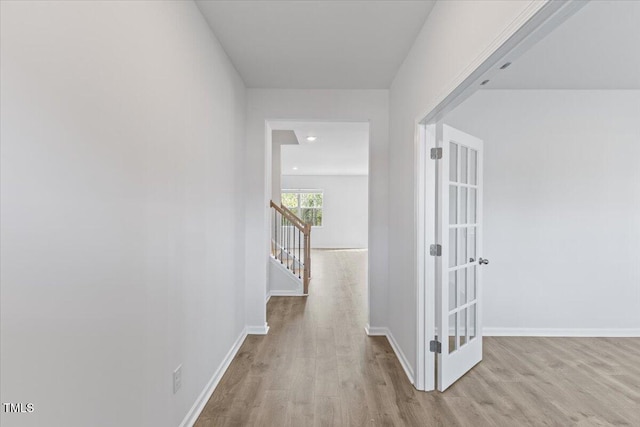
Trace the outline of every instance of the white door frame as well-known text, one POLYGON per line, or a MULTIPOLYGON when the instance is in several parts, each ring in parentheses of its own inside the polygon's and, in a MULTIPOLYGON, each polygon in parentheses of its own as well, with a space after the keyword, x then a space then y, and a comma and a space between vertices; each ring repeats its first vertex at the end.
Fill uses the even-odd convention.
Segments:
POLYGON ((435 292, 435 259, 429 255, 428 247, 431 242, 436 242, 436 229, 435 225, 437 208, 436 204, 436 164, 428 161, 431 148, 436 148, 436 126, 416 123, 415 158, 416 183, 415 187, 416 213, 416 240, 417 268, 416 275, 418 283, 416 296, 418 320, 417 325, 417 347, 416 374, 414 378, 414 384, 417 390, 431 391, 435 389, 435 354, 426 350, 425 344, 426 338, 435 336, 435 302, 430 292, 435 292), (428 208, 429 201, 433 203, 433 209, 428 208))
POLYGON ((429 391, 435 390, 435 356, 429 350, 429 341, 434 339, 436 307, 435 302, 435 262, 426 249, 437 240, 436 230, 435 181, 436 166, 428 161, 430 148, 436 148, 435 124, 480 88, 480 83, 498 73, 501 65, 514 60, 584 6, 587 2, 579 0, 569 0, 565 2, 549 1, 538 9, 531 12, 531 16, 512 36, 505 40, 495 40, 500 46, 494 52, 484 59, 480 58, 473 72, 450 92, 439 104, 415 120, 415 141, 414 148, 415 170, 415 241, 416 264, 417 336, 416 372, 414 384, 418 390, 429 391), (432 209, 426 207, 429 200, 433 200, 432 209))

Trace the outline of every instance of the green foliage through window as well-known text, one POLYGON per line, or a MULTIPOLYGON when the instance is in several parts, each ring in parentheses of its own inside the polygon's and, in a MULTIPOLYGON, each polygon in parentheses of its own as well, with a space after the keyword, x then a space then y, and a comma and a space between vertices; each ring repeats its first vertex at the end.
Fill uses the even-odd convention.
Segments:
POLYGON ((282 204, 293 212, 297 216, 307 223, 309 223, 313 226, 322 226, 322 221, 323 213, 322 209, 323 205, 323 192, 312 192, 290 191, 281 193, 282 204))

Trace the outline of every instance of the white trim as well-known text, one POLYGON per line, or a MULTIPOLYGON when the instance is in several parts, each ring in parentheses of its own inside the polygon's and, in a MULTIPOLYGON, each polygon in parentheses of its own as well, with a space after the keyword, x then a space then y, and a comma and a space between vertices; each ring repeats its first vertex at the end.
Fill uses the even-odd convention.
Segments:
POLYGON ((294 290, 273 290, 275 291, 270 291, 269 294, 268 298, 275 297, 283 296, 290 297, 306 296, 309 294, 304 294, 300 291, 294 290))
POLYGON ((317 188, 283 188, 282 190, 281 188, 281 193, 289 193, 304 194, 319 193, 323 193, 325 189, 317 188))
POLYGON ((266 303, 268 303, 272 295, 271 292, 268 292, 266 296, 265 304, 266 303))
POLYGON ((473 60, 459 75, 452 79, 446 89, 442 91, 438 97, 441 101, 426 109, 424 114, 419 115, 416 119, 422 123, 432 124, 452 110, 475 92, 478 88, 480 82, 491 77, 497 70, 496 66, 500 61, 513 60, 560 25, 565 20, 584 6, 587 2, 578 0, 556 1, 546 1, 530 0, 530 4, 510 23, 503 30, 484 51, 473 60))
POLYGON ((426 221, 425 214, 426 201, 425 184, 427 170, 426 159, 426 153, 429 149, 427 146, 425 125, 416 122, 414 134, 414 175, 415 182, 414 189, 415 210, 414 215, 414 240, 416 259, 416 299, 417 307, 416 347, 415 386, 417 390, 425 390, 425 371, 427 367, 425 342, 427 333, 424 329, 428 328, 425 303, 426 303, 425 295, 427 284, 425 277, 426 262, 425 257, 425 249, 428 241, 425 232, 426 221))
POLYGON ((432 243, 437 243, 437 238, 435 226, 436 214, 436 174, 437 162, 430 160, 430 149, 436 147, 436 140, 435 125, 427 125, 416 122, 415 141, 415 221, 414 225, 416 230, 414 243, 417 257, 416 285, 417 319, 417 342, 415 384, 416 389, 423 391, 431 391, 435 389, 435 360, 434 353, 426 351, 427 346, 426 342, 435 339, 435 272, 435 259, 427 255, 426 248, 432 243))
POLYGON ((388 329, 384 327, 371 327, 368 323, 365 327, 365 331, 368 336, 386 336, 388 332, 388 329))
POLYGON ((331 173, 304 173, 296 174, 286 173, 282 173, 281 176, 291 176, 295 177, 306 176, 313 176, 311 177, 320 176, 346 176, 350 177, 355 176, 367 176, 370 174, 366 173, 355 172, 353 173, 339 173, 333 172, 331 173))
POLYGON ((640 328, 511 328, 485 327, 483 330, 483 336, 503 336, 526 337, 640 337, 640 328))
MULTIPOLYGON (((302 262, 298 258, 295 254, 297 248, 293 248, 292 251, 288 251, 282 246, 276 242, 273 242, 277 248, 276 248, 280 253, 280 258, 285 260, 292 261, 294 267, 303 268, 304 266, 302 262)), ((297 280, 301 281, 302 279, 297 277, 280 259, 275 257, 274 255, 270 255, 271 260, 275 261, 279 265, 293 275, 297 280)), ((281 230, 285 228, 282 226, 281 230)))
POLYGON ((413 370, 410 365, 406 357, 397 343, 392 333, 389 330, 386 335, 386 336, 390 344, 402 366, 411 384, 414 384, 414 377, 413 370))
POLYGON ((436 389, 436 354, 426 350, 427 342, 437 338, 436 323, 436 297, 437 257, 431 257, 426 251, 428 242, 438 243, 437 214, 439 207, 437 197, 437 174, 440 162, 430 160, 430 149, 438 147, 436 124, 431 124, 423 126, 424 134, 424 151, 423 155, 425 168, 423 178, 425 179, 424 200, 433 200, 433 209, 423 209, 424 232, 425 244, 423 255, 423 288, 424 328, 424 340, 422 344, 424 348, 424 391, 432 391, 436 389), (428 171, 431 166, 432 171, 428 171))
POLYGON ((517 16, 510 23, 506 25, 497 37, 472 61, 451 81, 450 85, 443 90, 437 99, 444 99, 458 89, 468 77, 486 63, 498 49, 504 45, 515 34, 522 29, 523 25, 544 8, 549 2, 541 2, 537 0, 530 0, 529 5, 517 16))
POLYGON ((398 344, 393 335, 388 328, 384 327, 371 327, 368 323, 365 327, 365 330, 368 336, 385 336, 393 350, 401 365, 405 373, 411 384, 415 384, 414 379, 414 375, 413 370, 407 359, 405 355, 398 344))
POLYGON ((269 327, 267 323, 265 323, 264 326, 247 326, 246 329, 246 334, 249 335, 267 335, 269 330, 269 327))
MULTIPOLYGON (((429 166, 425 170, 425 200, 432 200, 435 208, 425 210, 423 218, 425 222, 424 229, 426 242, 438 243, 437 225, 436 220, 439 207, 437 199, 437 173, 439 162, 430 163, 430 155, 427 159, 427 153, 438 146, 436 126, 432 124, 424 127, 426 145, 424 155, 426 165, 432 165, 433 170, 429 173, 429 166)), ((437 257, 432 257, 426 253, 426 244, 424 251, 425 260, 424 277, 425 288, 423 292, 425 315, 425 336, 436 340, 436 325, 435 321, 436 315, 436 275, 437 257)), ((426 352, 427 344, 426 339, 423 343, 425 350, 425 375, 424 391, 431 391, 436 389, 436 353, 426 352)))
POLYGON ((194 425, 218 384, 236 355, 247 336, 247 328, 245 328, 235 342, 200 394, 180 424, 180 427, 190 427, 194 425))

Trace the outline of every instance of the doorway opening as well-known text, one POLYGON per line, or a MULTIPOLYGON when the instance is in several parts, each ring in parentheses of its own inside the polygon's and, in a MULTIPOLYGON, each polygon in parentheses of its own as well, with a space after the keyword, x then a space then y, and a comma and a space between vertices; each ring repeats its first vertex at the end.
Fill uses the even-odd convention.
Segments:
MULTIPOLYGON (((513 65, 524 59, 532 47, 540 42, 568 19, 579 12, 586 3, 580 2, 550 2, 518 32, 492 55, 457 88, 435 108, 416 121, 416 130, 417 246, 418 343, 416 387, 421 390, 445 390, 482 360, 484 305, 482 285, 488 262, 483 245, 484 220, 483 211, 484 174, 489 173, 494 176, 496 168, 508 168, 509 164, 502 163, 504 158, 491 152, 491 162, 485 163, 484 140, 488 136, 455 115, 456 111, 481 89, 488 89, 517 67, 513 65), (491 169, 483 169, 486 163, 491 169)), ((502 257, 505 248, 515 248, 505 241, 500 247, 490 246, 502 257)), ((514 175, 527 169, 522 166, 517 170, 510 170, 514 175)), ((501 232, 490 228, 492 236, 501 232)), ((539 71, 535 66, 530 75, 539 71)), ((507 290, 501 295, 510 295, 507 290)))
MULTIPOLYGON (((271 254, 267 297, 314 295, 314 286, 323 286, 324 280, 317 280, 323 269, 315 266, 328 256, 335 261, 336 256, 362 264, 360 258, 367 259, 369 228, 369 122, 286 121, 268 121, 271 134, 271 200, 273 214, 279 218, 272 217, 270 238, 271 254), (310 265, 310 280, 306 284, 300 267, 310 265), (309 259, 297 258, 295 254, 301 251, 300 245, 309 250, 309 259), (303 229, 308 231, 308 239, 300 238, 303 229), (291 280, 291 272, 304 280, 291 280), (331 255, 321 254, 331 251, 331 255), (284 224, 281 218, 285 214, 284 224), (301 225, 296 229, 297 221, 301 225)), ((365 314, 368 309, 368 275, 365 261, 365 269, 354 268, 364 276, 355 279, 363 285, 361 292, 365 314)), ((318 289, 322 293, 327 289, 318 289)))

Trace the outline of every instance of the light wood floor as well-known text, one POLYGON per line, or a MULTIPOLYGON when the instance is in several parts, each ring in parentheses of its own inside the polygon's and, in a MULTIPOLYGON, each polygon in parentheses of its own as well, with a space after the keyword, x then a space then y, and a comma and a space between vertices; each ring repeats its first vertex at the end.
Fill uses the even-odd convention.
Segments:
POLYGON ((214 426, 379 426, 580 426, 625 425, 640 426, 640 338, 485 338, 484 360, 444 393, 416 391, 409 382, 385 337, 367 337, 364 332, 366 255, 365 251, 318 251, 313 253, 313 277, 308 298, 273 297, 268 304, 268 322, 271 328, 267 336, 248 336, 196 423, 197 427, 214 426))

